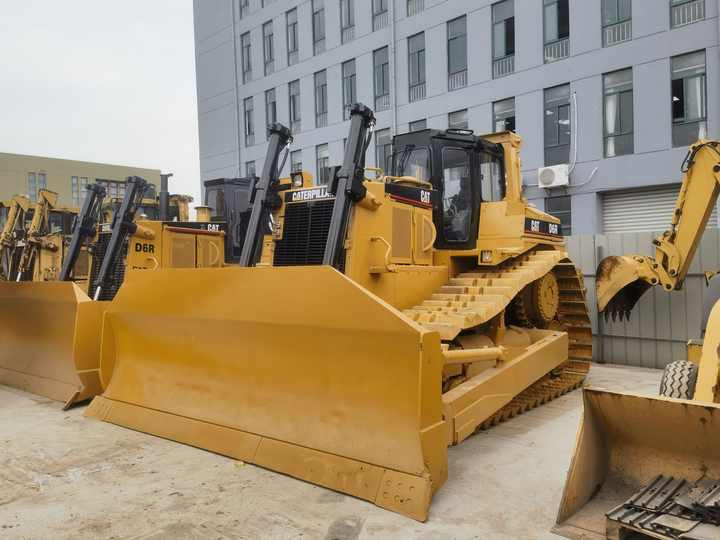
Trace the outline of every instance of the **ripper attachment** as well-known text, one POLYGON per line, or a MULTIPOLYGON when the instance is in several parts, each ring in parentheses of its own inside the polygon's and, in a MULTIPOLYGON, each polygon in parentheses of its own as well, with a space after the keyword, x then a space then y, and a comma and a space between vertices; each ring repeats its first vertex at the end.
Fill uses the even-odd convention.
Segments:
POLYGON ((59 278, 60 281, 68 281, 72 280, 74 269, 83 246, 88 240, 94 237, 96 233, 96 229, 100 216, 102 204, 106 194, 106 189, 98 184, 91 184, 86 187, 87 193, 80 214, 77 216, 69 247, 65 257, 59 278))

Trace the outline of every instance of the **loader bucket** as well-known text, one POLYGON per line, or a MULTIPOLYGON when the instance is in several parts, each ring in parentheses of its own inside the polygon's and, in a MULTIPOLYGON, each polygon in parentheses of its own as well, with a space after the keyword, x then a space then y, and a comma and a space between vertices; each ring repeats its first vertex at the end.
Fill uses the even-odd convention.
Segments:
POLYGON ((243 460, 351 495, 422 521, 426 519, 431 496, 445 481, 447 474, 446 444, 441 402, 442 356, 439 335, 426 330, 331 267, 236 267, 216 269, 169 269, 139 273, 125 283, 104 316, 101 367, 103 381, 109 381, 103 395, 94 399, 85 415, 243 460))
POLYGON ((640 298, 651 285, 641 277, 640 272, 642 261, 632 256, 610 256, 603 259, 599 265, 597 271, 596 288, 598 307, 598 312, 604 312, 614 318, 619 315, 621 320, 628 317, 630 312, 640 298))
POLYGON ((660 475, 676 477, 694 482, 703 477, 720 478, 720 405, 652 396, 644 396, 586 388, 584 392, 584 414, 577 436, 575 450, 568 473, 554 532, 569 538, 586 539, 605 538, 606 525, 605 514, 625 501, 660 475))
POLYGON ((97 368, 99 361, 100 304, 92 302, 77 284, 69 282, 0 282, 0 312, 2 319, 0 323, 0 383, 66 403, 66 407, 96 395, 100 390, 97 368))

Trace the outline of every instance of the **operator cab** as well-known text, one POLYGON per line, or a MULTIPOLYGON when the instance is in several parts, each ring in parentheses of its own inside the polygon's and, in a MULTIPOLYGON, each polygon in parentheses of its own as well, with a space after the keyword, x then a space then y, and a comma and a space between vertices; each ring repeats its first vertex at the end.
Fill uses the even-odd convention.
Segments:
POLYGON ((505 179, 502 146, 486 141, 469 130, 450 129, 446 131, 427 129, 395 136, 394 141, 394 151, 390 168, 393 176, 411 176, 430 183, 439 194, 441 204, 433 209, 433 217, 437 230, 435 246, 439 249, 463 250, 476 248, 481 202, 502 201, 505 196, 505 179))
POLYGON ((205 205, 209 207, 211 212, 211 221, 216 222, 226 222, 228 226, 228 235, 226 261, 238 261, 241 253, 251 209, 250 199, 252 188, 257 178, 251 178, 222 178, 205 181, 205 205))

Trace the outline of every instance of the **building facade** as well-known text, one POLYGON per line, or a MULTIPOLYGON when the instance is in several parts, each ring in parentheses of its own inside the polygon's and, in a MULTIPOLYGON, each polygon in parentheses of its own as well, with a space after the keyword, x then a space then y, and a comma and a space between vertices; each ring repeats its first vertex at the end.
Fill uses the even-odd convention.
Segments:
POLYGON ((386 166, 392 153, 392 135, 427 128, 468 128, 479 134, 512 128, 523 137, 522 164, 526 197, 537 206, 561 218, 565 234, 652 230, 665 227, 682 177, 680 167, 688 144, 700 137, 720 137, 720 0, 194 0, 201 171, 203 179, 251 175, 260 172, 265 151, 265 125, 277 121, 290 126, 295 137, 286 167, 311 171, 318 183, 327 182, 326 167, 341 163, 349 106, 357 100, 372 106, 378 121, 367 165, 386 166), (540 169, 557 164, 568 170, 569 184, 548 188, 538 187, 540 169))
POLYGON ((105 185, 109 197, 122 197, 125 192, 125 182, 128 176, 139 176, 151 183, 158 192, 160 185, 160 170, 94 163, 35 156, 4 153, 0 153, 0 200, 7 200, 16 195, 26 195, 34 202, 39 189, 47 189, 59 193, 59 205, 67 207, 79 207, 84 199, 85 189, 88 183, 98 182, 105 185))

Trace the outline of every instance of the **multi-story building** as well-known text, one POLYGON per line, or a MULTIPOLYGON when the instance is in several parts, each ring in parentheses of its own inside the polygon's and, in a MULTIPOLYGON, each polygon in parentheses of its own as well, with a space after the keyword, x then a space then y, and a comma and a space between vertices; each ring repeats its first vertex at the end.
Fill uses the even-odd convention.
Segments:
POLYGON ((265 150, 265 125, 276 120, 290 126, 296 138, 286 167, 311 171, 319 182, 327 182, 326 167, 341 162, 349 105, 360 100, 376 110, 377 124, 368 165, 386 166, 392 153, 393 134, 428 128, 470 128, 478 134, 511 128, 523 137, 522 163, 526 198, 561 218, 566 234, 627 230, 655 230, 666 225, 681 178, 680 166, 688 144, 700 137, 718 138, 720 126, 720 0, 213 0, 194 0, 201 167, 203 179, 259 173, 265 150), (538 188, 539 170, 553 165, 568 165, 554 171, 556 187, 538 188), (568 185, 560 185, 567 169, 568 185))
POLYGON ((151 183, 156 192, 160 188, 160 170, 85 162, 45 157, 4 153, 0 153, 0 201, 7 200, 16 195, 26 195, 35 202, 39 189, 48 189, 59 194, 59 204, 66 207, 79 207, 83 201, 87 184, 96 182, 105 185, 109 197, 122 197, 125 192, 125 182, 128 176, 139 176, 151 183))

